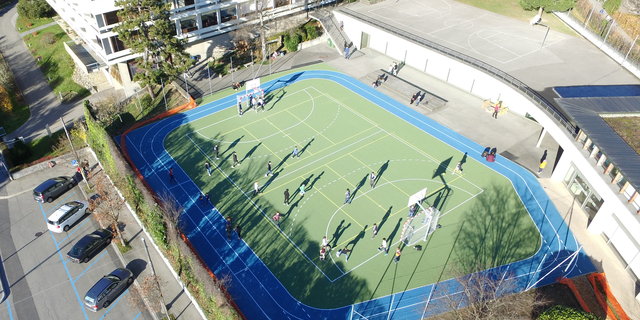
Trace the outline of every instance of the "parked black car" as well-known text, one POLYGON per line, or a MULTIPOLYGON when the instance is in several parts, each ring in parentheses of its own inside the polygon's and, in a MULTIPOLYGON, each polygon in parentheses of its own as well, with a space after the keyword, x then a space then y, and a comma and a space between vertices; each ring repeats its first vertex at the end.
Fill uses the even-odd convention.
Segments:
POLYGON ((133 281, 133 273, 129 270, 125 268, 118 268, 98 281, 86 294, 84 298, 84 303, 86 307, 95 312, 102 308, 108 307, 133 281))
POLYGON ((72 189, 76 184, 75 180, 71 177, 63 176, 58 177, 49 179, 42 183, 34 189, 33 194, 35 200, 39 202, 51 202, 57 198, 68 190, 72 189))
POLYGON ((113 233, 107 229, 99 229, 90 234, 86 235, 77 242, 67 254, 70 260, 77 263, 87 263, 93 256, 99 252, 110 243, 113 237, 113 233))

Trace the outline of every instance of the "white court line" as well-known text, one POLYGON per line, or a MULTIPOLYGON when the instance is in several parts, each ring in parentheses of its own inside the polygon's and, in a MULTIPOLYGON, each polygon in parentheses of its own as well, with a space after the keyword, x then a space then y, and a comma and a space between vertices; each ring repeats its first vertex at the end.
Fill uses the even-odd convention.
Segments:
MULTIPOLYGON (((295 124, 287 128, 281 130, 270 135, 257 139, 238 142, 238 144, 245 143, 252 143, 259 142, 264 139, 266 139, 279 134, 284 133, 284 131, 289 130, 293 128, 303 124, 313 113, 315 108, 315 102, 314 98, 307 90, 307 88, 300 90, 295 93, 305 92, 310 98, 310 100, 304 101, 304 103, 311 101, 312 105, 312 109, 311 110, 305 119, 299 121, 295 124)), ((225 140, 218 140, 212 139, 199 132, 205 128, 201 128, 193 132, 187 133, 187 137, 188 136, 193 133, 197 134, 208 140, 215 141, 220 143, 225 142, 230 142, 225 140)), ((226 119, 216 122, 215 125, 223 122, 237 117, 238 116, 233 116, 226 119)), ((205 127, 213 126, 214 124, 209 125, 205 127)), ((288 110, 288 108, 283 110, 283 111, 288 110)))
MULTIPOLYGON (((440 160, 436 159, 433 157, 410 145, 408 143, 397 137, 394 134, 390 133, 384 129, 380 128, 382 130, 386 133, 402 143, 406 146, 422 155, 438 164, 438 166, 443 167, 440 160)), ((340 105, 350 111, 355 115, 359 117, 363 120, 375 126, 380 126, 376 124, 365 118, 347 106, 342 104, 341 102, 334 98, 322 92, 318 91, 319 92, 340 105)), ((462 179, 475 187, 482 192, 484 190, 476 185, 472 183, 465 178, 461 176, 462 179)), ((439 139, 441 143, 449 146, 447 143, 443 142, 439 139)), ((430 135, 427 131, 421 130, 425 133, 430 135)), ((446 170, 453 171, 446 168, 444 169, 446 170)))
MULTIPOLYGON (((195 143, 192 139, 188 137, 189 140, 208 158, 225 177, 228 180, 247 198, 254 208, 261 212, 264 217, 270 222, 271 220, 269 216, 263 211, 261 207, 256 204, 251 197, 238 186, 235 181, 228 176, 225 171, 220 168, 218 164, 214 162, 210 156, 195 143)), ((276 227, 277 231, 281 233, 288 241, 291 244, 313 265, 330 281, 332 281, 302 250, 298 247, 296 243, 292 240, 278 227, 276 227)))

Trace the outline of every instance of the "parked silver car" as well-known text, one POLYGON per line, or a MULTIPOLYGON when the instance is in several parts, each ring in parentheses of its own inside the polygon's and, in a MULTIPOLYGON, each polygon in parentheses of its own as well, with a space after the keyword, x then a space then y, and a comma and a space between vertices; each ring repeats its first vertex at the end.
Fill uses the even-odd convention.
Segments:
POLYGON ((86 294, 84 298, 84 303, 86 307, 95 312, 103 308, 107 308, 133 281, 133 273, 129 270, 125 268, 118 268, 98 281, 86 294))

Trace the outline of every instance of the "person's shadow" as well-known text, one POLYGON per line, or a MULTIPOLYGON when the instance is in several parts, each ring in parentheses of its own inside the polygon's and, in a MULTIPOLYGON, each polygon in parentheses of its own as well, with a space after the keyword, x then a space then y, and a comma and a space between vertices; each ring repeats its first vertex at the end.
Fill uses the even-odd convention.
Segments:
POLYGON ((349 201, 353 201, 351 200, 355 199, 357 193, 362 186, 366 183, 367 179, 369 176, 369 174, 366 174, 360 181, 357 185, 355 189, 351 194, 349 200, 349 201))
POLYGON ((259 143, 251 148, 245 155, 240 162, 244 162, 244 160, 251 157, 252 155, 261 144, 263 142, 259 142, 259 143))
POLYGON ((229 146, 224 152, 220 153, 220 157, 221 157, 228 151, 232 150, 241 140, 244 136, 243 134, 242 136, 238 138, 229 145, 229 146))
POLYGON ((299 155, 302 155, 310 145, 315 139, 316 138, 312 138, 299 152, 299 155))
POLYGON ((381 178, 384 173, 387 169, 389 165, 389 160, 387 160, 379 169, 377 173, 376 178, 374 182, 374 186, 377 185, 378 182, 381 178))
POLYGON ((350 227, 351 223, 350 223, 343 227, 341 226, 344 224, 345 220, 343 219, 337 227, 336 230, 335 230, 331 240, 330 243, 333 243, 332 248, 335 248, 339 239, 345 231, 346 229, 350 227))
POLYGON ((465 152, 465 153, 462 158, 460 162, 462 163, 460 164, 465 164, 467 159, 468 152, 465 152))

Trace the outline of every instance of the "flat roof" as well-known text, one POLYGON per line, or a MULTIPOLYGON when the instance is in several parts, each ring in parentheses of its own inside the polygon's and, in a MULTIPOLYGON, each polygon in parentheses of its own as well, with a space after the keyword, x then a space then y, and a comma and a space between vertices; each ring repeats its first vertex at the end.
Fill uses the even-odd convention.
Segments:
POLYGON ((640 97, 636 96, 627 96, 625 97, 592 97, 570 98, 556 98, 555 101, 565 110, 567 114, 576 124, 597 146, 616 167, 635 189, 640 192, 640 155, 615 131, 604 121, 603 116, 611 115, 620 117, 625 115, 630 116, 640 116, 640 97))

